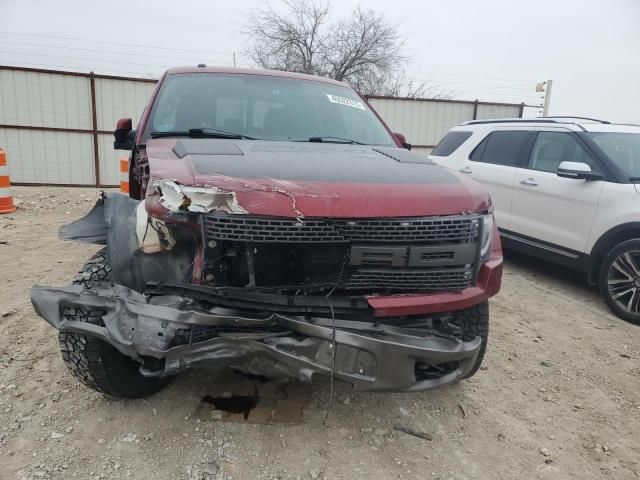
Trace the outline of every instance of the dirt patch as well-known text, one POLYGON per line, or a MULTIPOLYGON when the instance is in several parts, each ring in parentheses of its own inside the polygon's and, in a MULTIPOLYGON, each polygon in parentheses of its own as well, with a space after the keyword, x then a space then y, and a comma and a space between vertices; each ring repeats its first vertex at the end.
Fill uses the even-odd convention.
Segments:
POLYGON ((485 367, 472 379, 435 391, 412 394, 355 394, 339 389, 335 404, 328 406, 329 387, 310 387, 304 411, 313 418, 284 425, 238 422, 205 421, 197 414, 205 395, 217 396, 226 379, 202 369, 178 377, 164 392, 143 401, 113 401, 82 386, 67 372, 61 361, 55 332, 32 311, 27 292, 32 284, 65 285, 97 247, 62 242, 57 239, 57 228, 91 209, 98 192, 92 189, 38 188, 15 188, 15 196, 21 200, 18 212, 0 218, 0 479, 67 479, 71 478, 164 479, 432 479, 637 479, 640 475, 640 329, 611 316, 595 290, 586 286, 580 276, 554 266, 510 254, 507 262, 502 293, 491 303, 491 332, 485 367), (431 441, 393 429, 397 424, 425 434, 431 441))

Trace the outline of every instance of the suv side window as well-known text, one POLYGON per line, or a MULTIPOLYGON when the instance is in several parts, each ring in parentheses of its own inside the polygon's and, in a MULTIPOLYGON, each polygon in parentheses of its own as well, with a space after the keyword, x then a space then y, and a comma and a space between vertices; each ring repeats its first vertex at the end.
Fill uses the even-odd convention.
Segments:
POLYGON ((489 134, 474 150, 468 158, 473 161, 495 164, 509 166, 516 166, 522 163, 521 158, 525 148, 533 132, 529 131, 496 131, 489 134))
POLYGON ((564 161, 569 161, 585 163, 594 168, 593 162, 588 154, 571 134, 562 132, 541 132, 537 135, 529 162, 529 168, 535 170, 556 173, 559 165, 564 161))
POLYGON ((462 145, 473 133, 469 131, 451 131, 445 135, 431 153, 432 155, 445 157, 450 155, 462 145))

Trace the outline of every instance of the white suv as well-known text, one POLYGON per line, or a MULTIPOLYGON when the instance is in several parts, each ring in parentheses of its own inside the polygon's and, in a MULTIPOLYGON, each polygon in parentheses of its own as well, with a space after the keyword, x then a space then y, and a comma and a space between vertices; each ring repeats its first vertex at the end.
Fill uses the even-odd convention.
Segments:
POLYGON ((441 165, 468 175, 485 186, 492 196, 496 220, 505 246, 585 272, 590 282, 599 285, 606 302, 617 316, 640 325, 640 126, 613 124, 598 120, 570 117, 545 117, 533 119, 512 119, 472 121, 452 129, 433 150, 430 158, 441 165))

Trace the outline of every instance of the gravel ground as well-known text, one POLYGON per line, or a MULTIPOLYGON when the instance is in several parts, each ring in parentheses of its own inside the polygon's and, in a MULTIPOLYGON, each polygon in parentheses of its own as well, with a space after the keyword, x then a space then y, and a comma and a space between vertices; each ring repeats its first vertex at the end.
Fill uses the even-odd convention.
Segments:
POLYGON ((17 213, 0 216, 0 479, 132 478, 139 479, 528 479, 540 478, 623 479, 640 478, 640 329, 611 316, 595 289, 586 286, 581 277, 557 267, 514 255, 508 255, 502 291, 491 303, 492 329, 485 367, 472 379, 435 391, 413 394, 343 394, 329 409, 327 386, 312 387, 312 410, 326 413, 326 421, 280 426, 204 421, 194 414, 216 377, 202 370, 180 376, 169 388, 152 398, 136 401, 113 401, 80 385, 63 367, 54 330, 34 313, 28 297, 31 284, 66 285, 96 247, 58 241, 57 227, 81 216, 91 207, 98 193, 93 189, 41 188, 14 188, 20 203, 17 213), (397 422, 431 434, 430 441, 391 429, 397 422))

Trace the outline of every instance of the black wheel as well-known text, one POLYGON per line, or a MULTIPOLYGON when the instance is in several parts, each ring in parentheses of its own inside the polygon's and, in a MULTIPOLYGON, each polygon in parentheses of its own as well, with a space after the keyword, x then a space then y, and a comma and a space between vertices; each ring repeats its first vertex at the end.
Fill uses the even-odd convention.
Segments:
MULTIPOLYGON (((153 394, 164 388, 172 378, 146 378, 139 373, 140 364, 119 352, 112 346, 99 339, 81 334, 59 332, 59 342, 63 360, 73 375, 88 387, 110 396, 122 398, 142 398, 153 394)), ((82 285, 86 288, 91 288, 97 282, 108 280, 111 270, 106 260, 106 249, 103 249, 90 258, 75 278, 73 283, 82 285)), ((66 319, 86 322, 102 326, 104 311, 74 308, 65 308, 64 315, 66 319)))
POLYGON ((633 239, 620 243, 604 258, 600 273, 599 284, 601 292, 606 302, 615 315, 622 319, 635 324, 640 324, 640 239, 633 239))
POLYGON ((465 341, 472 341, 476 336, 480 336, 481 340, 480 350, 471 371, 463 378, 470 378, 478 371, 483 361, 488 343, 489 327, 489 307, 487 301, 457 313, 454 323, 460 326, 462 330, 462 339, 465 341))

